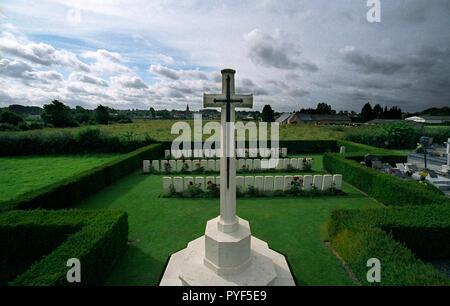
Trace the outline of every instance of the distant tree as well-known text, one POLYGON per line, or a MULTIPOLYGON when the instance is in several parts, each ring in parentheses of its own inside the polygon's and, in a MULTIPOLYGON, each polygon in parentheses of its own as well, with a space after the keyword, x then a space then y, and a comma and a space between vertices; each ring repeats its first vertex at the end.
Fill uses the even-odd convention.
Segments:
POLYGON ((88 123, 91 119, 91 111, 87 110, 80 106, 76 106, 74 111, 73 112, 74 116, 76 121, 80 123, 88 123))
POLYGON ((100 105, 95 109, 94 114, 94 118, 97 123, 102 124, 108 124, 108 123, 111 119, 107 108, 101 105, 100 105))
POLYGON ((270 105, 265 105, 262 111, 262 120, 265 122, 274 122, 275 120, 275 115, 273 110, 270 105))
POLYGON ((119 112, 119 113, 116 118, 116 121, 119 123, 132 123, 132 120, 130 115, 126 112, 119 112))
POLYGON ((323 102, 317 104, 316 111, 317 114, 334 114, 337 112, 333 110, 332 109, 331 105, 329 105, 323 102))
POLYGON ((150 119, 155 119, 156 117, 156 112, 154 108, 152 106, 150 109, 150 116, 149 114, 150 119))
POLYGON ((156 116, 158 116, 163 119, 171 119, 172 117, 171 112, 167 110, 158 110, 160 111, 156 111, 156 116))
POLYGON ((47 124, 50 124, 56 127, 64 127, 77 126, 78 124, 74 119, 70 108, 58 100, 54 100, 49 104, 44 105, 44 110, 41 116, 42 120, 47 124))
POLYGON ((363 121, 368 121, 372 119, 373 117, 373 111, 371 106, 369 102, 363 106, 360 116, 363 121))
POLYGON ((383 117, 383 108, 379 105, 381 104, 376 104, 374 107, 372 113, 373 111, 373 117, 378 119, 383 117))
POLYGON ((24 123, 24 119, 20 116, 12 112, 8 111, 2 111, 0 114, 0 123, 7 123, 16 126, 20 123, 24 123))

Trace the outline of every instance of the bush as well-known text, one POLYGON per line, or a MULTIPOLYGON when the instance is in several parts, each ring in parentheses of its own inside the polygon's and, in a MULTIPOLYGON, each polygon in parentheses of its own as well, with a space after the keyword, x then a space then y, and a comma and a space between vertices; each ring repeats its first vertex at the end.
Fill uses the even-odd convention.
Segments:
POLYGON ((450 128, 420 128, 406 122, 398 122, 376 127, 370 127, 354 129, 347 131, 342 138, 345 140, 382 148, 397 149, 412 149, 416 148, 421 136, 433 137, 433 142, 443 144, 450 136, 450 128))
POLYGON ((448 239, 450 232, 450 205, 431 205, 422 207, 410 206, 356 210, 341 209, 333 211, 331 219, 327 224, 329 238, 333 247, 350 267, 363 285, 382 285, 387 286, 404 285, 450 285, 449 280, 432 267, 423 263, 416 255, 425 259, 438 258, 447 258, 450 254, 450 246, 448 239), (371 283, 367 282, 366 274, 368 270, 366 263, 369 258, 376 258, 380 260, 382 272, 381 283, 371 283))
POLYGON ((16 126, 20 123, 24 123, 24 119, 20 116, 12 112, 8 111, 1 111, 0 114, 0 123, 5 123, 10 124, 14 126, 16 126))
POLYGON ((0 123, 0 131, 19 131, 19 128, 17 126, 7 123, 0 123))
POLYGON ((11 211, 0 215, 0 270, 9 272, 0 276, 0 283, 5 284, 8 280, 10 285, 31 286, 84 286, 101 285, 109 273, 114 263, 126 248, 128 237, 128 225, 126 212, 110 210, 61 210, 55 211, 36 210, 32 211, 11 211), (68 258, 76 258, 80 260, 81 266, 81 283, 67 283, 66 274, 69 269, 66 265, 68 258))
POLYGON ((0 212, 15 209, 33 209, 37 208, 54 209, 58 209, 71 206, 72 205, 116 181, 122 177, 142 167, 142 160, 157 159, 162 153, 160 144, 154 144, 137 150, 122 156, 112 161, 89 170, 85 171, 63 180, 36 190, 31 191, 21 195, 7 202, 0 202, 0 212))
POLYGON ((65 154, 96 153, 126 153, 156 142, 152 138, 148 137, 142 140, 130 139, 103 134, 99 129, 86 128, 75 134, 65 131, 54 133, 47 133, 40 131, 36 131, 25 133, 18 133, 4 134, 0 135, 0 156, 40 155, 65 154))
MULTIPOLYGON (((326 153, 323 158, 323 164, 325 169, 330 172, 342 174, 346 181, 355 186, 386 205, 412 205, 437 204, 450 203, 450 199, 446 198, 442 191, 430 184, 424 184, 411 180, 403 180, 392 175, 386 174, 359 164, 357 161, 363 159, 363 155, 354 153, 344 154, 326 153)), ((391 155, 393 156, 384 155, 382 158, 384 162, 392 163, 405 161, 405 157, 400 155, 391 155)))

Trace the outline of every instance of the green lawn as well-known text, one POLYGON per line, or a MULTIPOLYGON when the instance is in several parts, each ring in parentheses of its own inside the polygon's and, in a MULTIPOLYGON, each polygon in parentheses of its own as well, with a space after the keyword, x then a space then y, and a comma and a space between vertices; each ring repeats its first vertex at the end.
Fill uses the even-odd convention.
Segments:
MULTIPOLYGON (((167 260, 171 254, 186 247, 188 242, 204 234, 206 221, 219 215, 219 199, 197 199, 157 198, 162 188, 162 175, 141 175, 139 170, 77 205, 77 208, 95 209, 104 208, 127 210, 129 217, 129 240, 134 241, 119 262, 106 282, 107 285, 158 285, 167 260)), ((324 245, 320 238, 320 227, 329 219, 331 211, 336 208, 348 208, 377 207, 377 204, 344 183, 343 189, 348 195, 337 197, 305 198, 238 198, 237 203, 237 211, 239 216, 249 221, 253 235, 268 242, 270 247, 286 256, 291 267, 298 285, 353 285, 353 283, 335 257, 324 245)), ((321 159, 317 155, 314 162, 314 170, 321 170, 321 159)))
POLYGON ((58 181, 85 170, 98 166, 118 157, 120 154, 93 154, 89 155, 75 155, 53 156, 35 156, 13 157, 0 157, 0 201, 5 201, 31 190, 37 189, 58 181))

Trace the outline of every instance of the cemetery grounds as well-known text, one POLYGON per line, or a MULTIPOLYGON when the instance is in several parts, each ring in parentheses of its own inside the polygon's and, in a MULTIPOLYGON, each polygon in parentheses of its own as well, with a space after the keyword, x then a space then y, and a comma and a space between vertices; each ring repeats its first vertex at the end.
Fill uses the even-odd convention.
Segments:
MULTIPOLYGON (((69 207, 87 211, 107 209, 126 211, 128 216, 128 245, 106 278, 105 285, 158 285, 170 255, 186 247, 187 243, 203 235, 206 222, 219 214, 219 198, 165 198, 159 197, 162 190, 162 174, 143 175, 140 168, 69 207)), ((326 225, 335 209, 343 209, 358 210, 362 208, 379 208, 384 205, 347 183, 345 174, 342 190, 347 194, 342 196, 237 198, 237 214, 251 223, 252 235, 267 242, 271 248, 286 256, 297 285, 352 286, 357 284, 347 273, 340 261, 323 241, 328 239, 326 225)), ((0 190, 0 203, 23 193, 41 188, 86 170, 91 170, 108 163, 124 158, 124 154, 89 154, 91 155, 5 157, 0 159, 0 179, 2 183, 0 190)), ((298 175, 327 173, 322 162, 323 154, 297 154, 293 155, 288 153, 288 157, 314 157, 312 173, 298 173, 298 175)), ((406 151, 389 151, 396 155, 406 155, 406 151)), ((286 130, 280 129, 282 140, 286 135, 286 130)), ((293 175, 293 173, 278 173, 275 175, 293 175)), ((326 130, 323 135, 329 135, 330 130, 326 130)), ((138 161, 142 166, 142 158, 138 161)))

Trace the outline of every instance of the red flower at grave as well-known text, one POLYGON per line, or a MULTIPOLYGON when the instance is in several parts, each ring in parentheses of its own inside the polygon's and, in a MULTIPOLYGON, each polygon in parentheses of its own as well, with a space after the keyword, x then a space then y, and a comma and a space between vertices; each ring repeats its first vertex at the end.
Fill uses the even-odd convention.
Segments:
POLYGON ((294 177, 294 181, 297 181, 299 178, 300 177, 296 176, 294 177))
POLYGON ((212 186, 214 189, 217 185, 216 184, 212 184, 212 186))
POLYGON ((281 150, 279 147, 278 150, 281 150))
POLYGON ((208 181, 207 184, 212 184, 212 182, 210 181, 208 181))
POLYGON ((392 174, 394 173, 394 169, 392 168, 390 168, 389 173, 392 174))
POLYGON ((307 161, 306 158, 303 158, 303 162, 306 162, 307 161))
POLYGON ((190 180, 189 185, 191 185, 192 187, 193 183, 192 180, 191 182, 190 180))
POLYGON ((216 193, 220 191, 217 189, 215 189, 214 192, 216 192, 216 193))
POLYGON ((244 168, 247 166, 244 164, 243 167, 244 168))
POLYGON ((299 182, 302 183, 305 181, 302 179, 300 179, 299 182))
POLYGON ((196 163, 196 166, 200 166, 200 163, 196 163))
POLYGON ((167 166, 170 164, 167 162, 164 164, 167 166))
POLYGON ((185 163, 185 160, 182 160, 183 163, 185 163))

